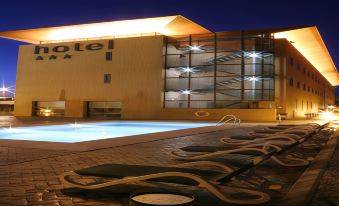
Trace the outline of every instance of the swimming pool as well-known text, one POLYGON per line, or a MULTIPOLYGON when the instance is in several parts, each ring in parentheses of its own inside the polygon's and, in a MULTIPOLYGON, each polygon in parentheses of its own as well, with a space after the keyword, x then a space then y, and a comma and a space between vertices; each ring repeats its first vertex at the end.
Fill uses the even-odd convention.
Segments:
POLYGON ((58 125, 40 126, 19 127, 9 128, 0 128, 0 139, 25 140, 57 142, 70 142, 68 143, 86 141, 119 137, 144 134, 177 130, 200 127, 216 125, 215 124, 205 123, 160 122, 127 122, 113 121, 111 122, 83 123, 77 124, 79 123, 58 125))

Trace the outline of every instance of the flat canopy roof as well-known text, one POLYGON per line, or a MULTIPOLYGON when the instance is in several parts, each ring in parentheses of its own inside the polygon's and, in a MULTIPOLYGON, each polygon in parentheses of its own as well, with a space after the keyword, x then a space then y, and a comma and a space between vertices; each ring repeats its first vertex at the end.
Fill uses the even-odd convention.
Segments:
POLYGON ((291 42, 294 47, 319 71, 331 84, 333 86, 339 85, 339 75, 335 65, 319 32, 316 26, 311 26, 313 27, 308 27, 300 28, 289 30, 276 32, 274 36, 278 39, 284 38, 291 42))
POLYGON ((204 33, 209 33, 210 31, 203 27, 180 15, 170 16, 140 19, 116 21, 105 22, 75 25, 55 27, 42 28, 23 30, 0 32, 0 37, 34 44, 67 41, 73 41, 82 39, 105 38, 116 38, 128 36, 143 36, 159 34, 168 36, 179 35, 199 34, 204 33))
MULTIPOLYGON (((0 32, 0 37, 34 44, 47 43, 70 41, 74 41, 90 39, 111 38, 116 38, 134 36, 146 36, 159 34, 169 36, 210 33, 210 31, 203 27, 180 15, 170 16, 140 19, 116 21, 75 25, 55 27, 42 28, 23 30, 0 32)), ((339 74, 317 28, 315 26, 311 27, 295 28, 273 30, 269 30, 275 34, 275 39, 284 38, 293 43, 292 44, 333 86, 339 85, 339 74)))

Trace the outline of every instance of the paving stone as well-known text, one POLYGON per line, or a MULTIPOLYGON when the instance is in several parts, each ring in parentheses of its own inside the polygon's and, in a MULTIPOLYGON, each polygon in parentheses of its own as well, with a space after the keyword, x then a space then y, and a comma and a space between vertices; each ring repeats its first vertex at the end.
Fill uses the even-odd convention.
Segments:
MULTIPOLYGON (((128 195, 121 196, 103 195, 89 194, 85 192, 71 193, 64 192, 64 188, 57 176, 64 172, 74 170, 106 163, 110 163, 156 165, 167 165, 176 164, 181 162, 173 158, 170 154, 173 150, 181 147, 194 144, 211 145, 220 145, 219 138, 228 135, 237 133, 244 134, 252 128, 240 128, 242 129, 227 130, 221 131, 214 134, 200 134, 196 135, 137 144, 118 147, 106 148, 92 151, 82 152, 50 151, 52 150, 10 148, 0 147, 0 206, 11 204, 13 200, 19 205, 71 205, 81 205, 86 206, 91 205, 104 205, 117 206, 128 205, 128 195)), ((77 176, 76 179, 85 184, 91 184, 106 179, 84 178, 77 176)), ((286 179, 286 181, 294 181, 286 179)))
POLYGON ((28 205, 28 203, 26 199, 25 198, 22 198, 18 199, 12 199, 10 202, 11 205, 19 206, 20 205, 28 205))
POLYGON ((41 203, 42 199, 42 193, 34 193, 36 194, 29 195, 27 196, 27 200, 30 202, 39 202, 40 201, 41 203))
POLYGON ((338 176, 339 172, 339 146, 337 146, 336 150, 330 162, 328 167, 320 181, 320 183, 315 195, 310 205, 311 206, 334 206, 339 205, 339 180, 338 176))

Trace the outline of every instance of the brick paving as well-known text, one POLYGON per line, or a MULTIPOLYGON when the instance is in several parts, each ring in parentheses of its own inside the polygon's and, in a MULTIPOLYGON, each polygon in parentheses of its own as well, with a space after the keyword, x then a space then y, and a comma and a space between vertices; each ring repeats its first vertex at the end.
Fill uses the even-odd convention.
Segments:
POLYGON ((330 162, 328 167, 320 181, 320 184, 317 191, 315 196, 312 201, 311 206, 338 206, 339 204, 339 148, 337 145, 336 151, 333 156, 330 162))
POLYGON ((168 154, 177 148, 192 144, 192 142, 205 145, 218 143, 219 137, 226 134, 244 133, 247 129, 232 129, 217 132, 197 135, 136 144, 84 152, 69 152, 53 150, 7 148, 3 147, 0 154, 0 206, 5 205, 126 205, 128 196, 126 193, 115 199, 111 191, 103 191, 86 193, 86 192, 72 194, 72 197, 63 191, 63 187, 57 177, 64 172, 106 163, 123 163, 153 165, 167 165, 179 163, 168 154), (10 150, 15 155, 8 155, 10 150))
MULTIPOLYGON (((112 147, 83 152, 74 152, 58 150, 14 148, 0 147, 0 206, 7 205, 71 205, 83 206, 88 205, 99 205, 122 206, 128 205, 128 197, 131 191, 143 190, 139 188, 108 188, 100 190, 90 191, 71 189, 65 189, 58 178, 59 175, 67 171, 80 169, 101 164, 108 163, 138 164, 163 166, 181 163, 181 162, 171 157, 170 152, 178 148, 190 145, 220 145, 219 138, 226 135, 244 134, 254 129, 253 127, 244 127, 242 128, 230 129, 209 133, 161 140, 122 146, 112 147)), ((178 190, 192 191, 195 195, 199 195, 203 197, 201 205, 228 205, 212 197, 203 191, 188 187, 175 188, 178 190)), ((292 182, 298 177, 294 175, 294 172, 300 172, 300 169, 289 169, 289 173, 294 176, 293 178, 285 177, 280 177, 281 181, 292 182)), ((106 179, 94 178, 79 178, 80 182, 85 183, 100 182, 106 179)), ((281 174, 281 168, 277 167, 274 175, 281 174)), ((283 194, 280 192, 276 192, 276 197, 283 194)), ((256 126, 256 130, 263 126, 256 126)), ((284 193, 288 189, 284 187, 284 193)), ((269 177, 273 174, 266 174, 269 177)))
POLYGON ((13 164, 35 160, 45 158, 62 155, 71 153, 70 151, 50 150, 39 149, 23 148, 3 147, 0 146, 0 166, 13 164))

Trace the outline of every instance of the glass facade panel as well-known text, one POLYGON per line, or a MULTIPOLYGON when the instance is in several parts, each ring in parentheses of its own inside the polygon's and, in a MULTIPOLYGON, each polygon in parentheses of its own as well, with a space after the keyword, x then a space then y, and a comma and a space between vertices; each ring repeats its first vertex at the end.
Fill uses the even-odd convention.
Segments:
POLYGON ((191 66, 208 65, 213 65, 214 63, 214 52, 206 52, 202 53, 192 53, 191 56, 191 66))
POLYGON ((192 68, 192 72, 190 74, 192 78, 197 77, 214 77, 214 65, 201 65, 199 66, 193 66, 192 68))
MULTIPOLYGON (((201 92, 212 91, 213 93, 214 87, 214 77, 203 77, 201 78, 191 78, 190 84, 190 89, 196 92, 197 93, 201 92)), ((194 95, 195 93, 191 94, 194 95)))
POLYGON ((214 101, 191 101, 190 106, 190 108, 215 108, 214 103, 214 101))
POLYGON ((187 101, 188 99, 188 95, 183 93, 184 92, 178 91, 180 92, 171 91, 170 92, 166 92, 165 96, 165 100, 172 101, 187 101))
POLYGON ((166 81, 166 89, 169 91, 181 91, 188 90, 189 85, 189 78, 167 78, 166 81))
POLYGON ((208 92, 208 91, 206 92, 201 92, 197 94, 195 94, 195 93, 190 96, 191 97, 190 99, 191 101, 196 100, 209 100, 213 101, 214 99, 214 94, 213 90, 212 92, 208 92))
POLYGON ((165 108, 188 108, 188 101, 165 101, 165 108))
POLYGON ((165 66, 164 79, 165 83, 164 108, 249 108, 252 100, 258 101, 262 100, 269 101, 274 101, 274 43, 273 35, 260 32, 221 32, 216 33, 175 37, 167 37, 165 41, 164 58, 165 66))
POLYGON ((218 89, 216 93, 216 99, 217 101, 224 100, 222 101, 237 100, 241 100, 241 90, 229 89, 218 89))
POLYGON ((239 69, 239 65, 219 65, 221 64, 217 65, 217 74, 215 74, 219 77, 224 76, 228 76, 241 75, 241 69, 239 69))

